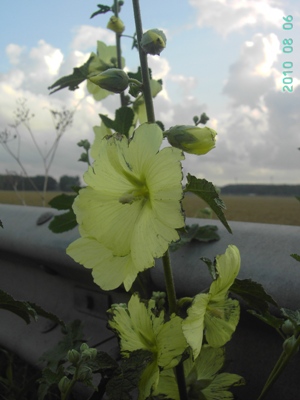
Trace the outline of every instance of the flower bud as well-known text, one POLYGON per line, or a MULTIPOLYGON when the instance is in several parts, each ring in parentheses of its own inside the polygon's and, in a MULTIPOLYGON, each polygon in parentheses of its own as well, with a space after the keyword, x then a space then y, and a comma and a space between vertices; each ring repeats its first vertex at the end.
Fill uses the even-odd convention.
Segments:
POLYGON ((83 350, 81 356, 82 354, 82 359, 85 360, 95 360, 97 356, 97 349, 93 348, 88 348, 90 349, 83 350))
POLYGON ((78 351, 74 349, 68 351, 67 356, 68 360, 73 364, 77 364, 79 361, 81 357, 78 351))
POLYGON ((149 30, 143 34, 141 41, 141 46, 143 50, 146 54, 156 55, 160 55, 161 51, 166 47, 166 42, 167 40, 165 35, 162 30, 155 29, 151 29, 153 30, 149 30))
POLYGON ((63 376, 59 382, 58 385, 58 387, 61 393, 66 393, 69 388, 70 382, 71 382, 69 378, 65 376, 63 376))
POLYGON ((173 127, 172 127, 167 131, 163 134, 168 137, 167 138, 170 144, 174 147, 176 147, 188 153, 194 154, 201 155, 205 154, 214 148, 216 139, 217 132, 210 128, 206 127, 202 128, 193 126, 178 125, 173 127))
POLYGON ((79 368, 77 376, 80 381, 83 381, 91 379, 92 375, 92 369, 89 367, 85 365, 84 365, 79 368))
POLYGON ((107 25, 107 28, 113 31, 113 32, 121 34, 125 29, 124 23, 123 23, 121 19, 115 16, 112 16, 109 21, 107 25))
POLYGON ((103 89, 116 93, 120 93, 124 91, 128 86, 129 79, 127 75, 123 70, 115 68, 110 68, 98 74, 89 76, 88 79, 93 83, 97 85, 103 89))

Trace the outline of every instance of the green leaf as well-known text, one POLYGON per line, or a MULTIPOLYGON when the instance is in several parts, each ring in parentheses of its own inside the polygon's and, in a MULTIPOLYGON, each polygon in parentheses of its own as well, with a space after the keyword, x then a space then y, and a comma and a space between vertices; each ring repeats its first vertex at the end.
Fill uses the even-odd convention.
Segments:
POLYGON ((42 377, 38 380, 39 385, 38 392, 38 400, 44 400, 44 399, 49 392, 51 388, 58 385, 59 382, 65 374, 64 375, 64 371, 63 366, 60 366, 57 371, 53 371, 49 368, 45 368, 42 373, 42 377))
POLYGON ((91 15, 90 19, 91 19, 96 16, 100 14, 103 14, 108 12, 111 11, 111 7, 110 7, 106 5, 99 4, 96 6, 100 9, 96 11, 91 15))
POLYGON ((55 92, 67 87, 69 88, 69 90, 73 91, 79 88, 79 84, 83 82, 87 77, 89 73, 89 68, 90 64, 94 61, 97 56, 95 54, 91 54, 91 55, 87 61, 82 66, 74 68, 72 74, 63 77, 57 80, 55 83, 48 87, 49 91, 51 89, 56 89, 50 92, 50 94, 56 93, 55 92))
POLYGON ((213 280, 216 280, 218 275, 216 267, 216 263, 211 261, 211 260, 205 257, 201 257, 200 259, 207 265, 209 272, 213 280))
MULTIPOLYGON (((127 73, 128 77, 139 81, 142 82, 142 76, 141 69, 142 68, 138 67, 138 71, 136 73, 130 72, 127 73)), ((152 78, 152 72, 150 68, 148 68, 149 76, 151 80, 152 78)))
POLYGON ((218 217, 229 233, 232 233, 230 226, 228 224, 222 209, 226 209, 224 202, 220 199, 218 194, 213 184, 204 179, 199 179, 189 174, 187 176, 187 184, 184 192, 191 192, 195 194, 202 199, 208 204, 218 217))
POLYGON ((87 153, 81 153, 80 158, 79 157, 78 161, 89 163, 89 158, 87 153))
POLYGON ((115 373, 112 378, 108 383, 106 389, 106 393, 109 399, 110 400, 131 400, 132 398, 130 392, 134 390, 138 385, 141 376, 143 372, 146 367, 152 360, 152 353, 146 350, 135 350, 137 351, 130 352, 127 358, 123 358, 120 366, 115 373))
POLYGON ((0 309, 3 309, 11 312, 21 317, 28 325, 31 321, 32 317, 36 322, 37 318, 37 314, 35 310, 28 302, 15 300, 12 296, 5 292, 0 289, 0 309))
POLYGON ((107 128, 112 129, 116 132, 124 135, 127 137, 129 136, 129 132, 132 127, 134 118, 134 113, 132 109, 133 108, 126 107, 122 107, 118 109, 117 109, 115 113, 115 120, 112 120, 106 116, 102 114, 99 114, 103 122, 107 128))
POLYGON ((295 254, 291 254, 291 258, 292 256, 295 260, 300 262, 300 255, 293 253, 295 254))
POLYGON ((263 314, 264 315, 260 314, 253 310, 248 310, 248 312, 252 315, 256 317, 268 325, 276 329, 277 329, 281 328, 282 324, 283 324, 284 320, 276 317, 269 313, 268 311, 263 314))
POLYGON ((230 289, 231 292, 239 296, 247 303, 249 307, 261 312, 263 314, 267 312, 270 304, 274 305, 274 306, 278 307, 276 302, 270 295, 266 293, 262 285, 249 279, 242 280, 236 279, 230 289))
POLYGON ((0 289, 0 309, 4 309, 12 312, 20 317, 28 324, 31 322, 29 318, 33 318, 36 321, 38 318, 38 316, 41 316, 51 320, 63 326, 65 326, 64 322, 62 321, 55 315, 46 311, 42 308, 34 303, 30 302, 22 301, 15 300, 12 296, 5 292, 0 289))
POLYGON ((58 368, 59 364, 64 360, 66 360, 68 351, 74 349, 79 350, 81 344, 83 340, 83 324, 80 320, 76 320, 66 325, 68 326, 63 327, 62 331, 64 334, 63 339, 59 341, 57 345, 52 348, 51 350, 47 351, 40 357, 40 361, 47 363, 47 367, 54 371, 58 368))
POLYGON ((70 195, 62 194, 55 197, 51 200, 50 200, 48 204, 53 208, 57 209, 58 210, 67 210, 71 209, 74 201, 77 196, 75 195, 70 195))
POLYGON ((300 327, 300 310, 292 310, 285 308, 281 308, 282 314, 286 317, 293 322, 296 327, 300 327))
POLYGON ((201 242, 208 242, 218 240, 220 239, 218 234, 216 233, 217 227, 208 225, 201 227, 197 224, 190 225, 192 226, 187 225, 184 230, 179 231, 180 236, 180 240, 176 242, 170 244, 170 251, 175 251, 184 245, 192 241, 193 240, 197 240, 201 242))
POLYGON ((77 226, 77 223, 76 216, 73 210, 72 209, 67 212, 63 214, 55 216, 49 225, 49 229, 54 233, 60 233, 71 230, 77 226))

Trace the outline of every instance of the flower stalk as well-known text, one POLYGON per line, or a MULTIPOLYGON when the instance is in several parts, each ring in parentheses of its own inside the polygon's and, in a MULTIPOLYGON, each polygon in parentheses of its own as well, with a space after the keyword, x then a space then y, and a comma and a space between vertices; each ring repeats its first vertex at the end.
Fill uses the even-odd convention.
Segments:
MULTIPOLYGON (((120 69, 122 69, 122 65, 121 46, 121 38, 122 34, 116 32, 115 35, 116 39, 117 59, 117 67, 120 69)), ((126 103, 124 91, 120 93, 120 97, 121 107, 126 106, 126 103)), ((117 18, 118 18, 118 0, 114 0, 114 13, 117 18)))
POLYGON ((155 123, 155 116, 152 98, 151 92, 149 71, 148 68, 147 54, 143 50, 140 44, 142 39, 143 33, 141 17, 139 2, 139 0, 132 0, 134 13, 135 22, 138 45, 140 62, 141 67, 141 71, 143 86, 143 91, 146 109, 148 122, 151 123, 155 123))

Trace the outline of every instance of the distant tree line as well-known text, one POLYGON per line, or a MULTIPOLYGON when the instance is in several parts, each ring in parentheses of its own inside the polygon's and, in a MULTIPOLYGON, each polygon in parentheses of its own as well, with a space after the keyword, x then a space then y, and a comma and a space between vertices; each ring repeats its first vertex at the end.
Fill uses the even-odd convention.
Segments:
MULTIPOLYGON (((32 181, 36 187, 39 191, 43 191, 43 188, 45 176, 41 175, 38 175, 34 177, 24 177, 19 175, 11 174, 4 175, 0 175, 0 190, 13 190, 14 188, 20 191, 24 190, 29 191, 33 190, 32 181)), ((65 192, 72 191, 72 186, 80 186, 80 180, 79 176, 71 176, 63 175, 58 181, 50 176, 48 178, 47 191, 61 191, 65 192)))
POLYGON ((225 186, 221 188, 221 194, 236 195, 250 195, 271 196, 300 196, 300 185, 288 185, 284 184, 280 185, 272 184, 231 184, 225 186))

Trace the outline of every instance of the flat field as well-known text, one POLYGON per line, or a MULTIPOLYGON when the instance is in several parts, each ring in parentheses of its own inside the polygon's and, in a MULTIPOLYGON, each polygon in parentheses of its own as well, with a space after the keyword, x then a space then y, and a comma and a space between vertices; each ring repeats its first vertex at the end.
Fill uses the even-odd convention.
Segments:
MULTIPOLYGON (((224 213, 228 221, 240 221, 265 223, 300 226, 300 202, 294 197, 262 196, 248 196, 224 195, 220 195, 226 206, 224 213)), ((193 194, 188 194, 183 201, 183 208, 185 209, 187 217, 199 217, 203 218, 201 211, 203 208, 207 207, 207 204, 193 194)), ((214 214, 212 219, 218 219, 214 214)))
MULTIPOLYGON (((220 194, 226 206, 225 215, 228 221, 238 221, 268 223, 300 226, 300 203, 296 198, 292 197, 262 196, 231 196, 220 194)), ((199 217, 203 218, 203 215, 200 210, 208 206, 207 204, 193 194, 187 194, 183 201, 183 206, 187 217, 199 217)), ((20 200, 13 191, 0 191, 0 203, 13 204, 22 204, 20 200)), ((41 206, 41 200, 36 192, 27 191, 19 193, 24 199, 27 205, 41 206)), ((48 192, 46 196, 47 203, 61 192, 48 192)), ((212 219, 217 219, 214 214, 212 219)))

